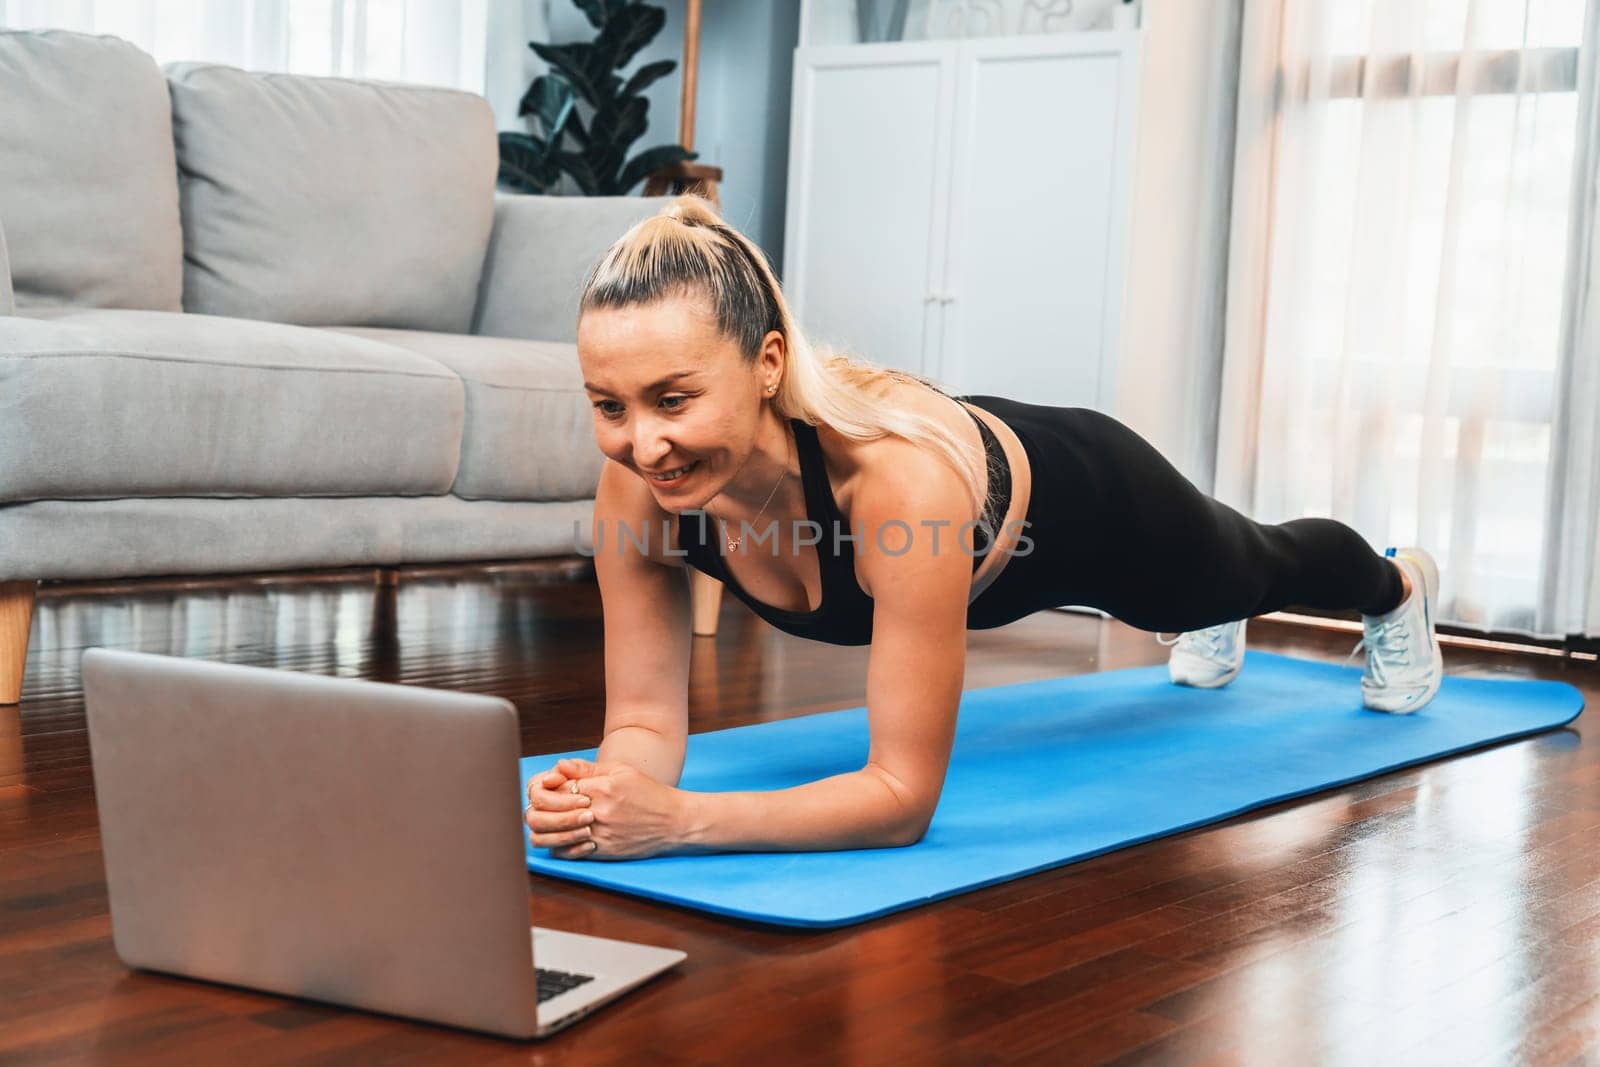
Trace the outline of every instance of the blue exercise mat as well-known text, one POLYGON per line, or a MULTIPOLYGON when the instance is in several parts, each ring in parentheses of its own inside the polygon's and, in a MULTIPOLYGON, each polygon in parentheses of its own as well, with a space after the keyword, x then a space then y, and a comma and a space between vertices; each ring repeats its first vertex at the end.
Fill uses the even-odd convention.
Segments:
MULTIPOLYGON (((528 848, 528 867, 543 874, 724 915, 784 926, 823 928, 847 925, 1220 820, 1260 807, 1488 744, 1552 729, 1573 720, 1582 709, 1582 692, 1565 682, 1447 677, 1433 702, 1411 715, 1389 715, 1361 707, 1358 668, 1249 650, 1241 674, 1224 689, 1205 690, 1172 685, 1164 664, 967 691, 963 694, 951 764, 934 820, 921 843, 904 848, 814 852, 720 853, 615 861, 557 860, 544 849, 528 848)), ((855 708, 692 735, 680 787, 697 792, 776 790, 860 768, 869 749, 866 710, 855 708)), ((594 759, 592 749, 522 759, 523 785, 564 755, 594 759)))

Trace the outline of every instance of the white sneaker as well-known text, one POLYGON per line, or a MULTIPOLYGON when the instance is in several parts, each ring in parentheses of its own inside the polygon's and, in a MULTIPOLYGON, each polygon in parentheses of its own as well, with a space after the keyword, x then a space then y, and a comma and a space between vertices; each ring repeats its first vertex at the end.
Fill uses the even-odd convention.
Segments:
POLYGON ((1215 688, 1228 684, 1240 671, 1244 657, 1246 620, 1238 620, 1196 631, 1183 632, 1169 642, 1157 634, 1159 644, 1173 647, 1168 666, 1171 679, 1175 684, 1205 688, 1215 688))
POLYGON ((1428 703, 1438 691, 1443 677, 1442 655, 1435 629, 1432 608, 1438 594, 1439 578, 1437 566, 1429 553, 1420 547, 1388 548, 1385 554, 1405 569, 1413 589, 1407 600, 1382 616, 1362 616, 1365 633, 1347 660, 1363 647, 1367 650, 1366 666, 1361 683, 1363 705, 1374 710, 1400 714, 1413 712, 1428 703))

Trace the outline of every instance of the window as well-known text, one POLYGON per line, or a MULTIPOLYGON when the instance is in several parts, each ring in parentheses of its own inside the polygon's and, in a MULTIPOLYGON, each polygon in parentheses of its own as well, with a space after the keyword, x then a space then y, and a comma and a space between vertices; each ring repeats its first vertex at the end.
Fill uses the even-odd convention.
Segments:
POLYGON ((217 62, 247 69, 405 81, 484 91, 488 0, 167 0, 0 0, 0 26, 16 29, 53 28, 114 35, 130 41, 163 63, 187 60, 217 62))
POLYGON ((1428 546, 1448 572, 1440 616, 1456 622, 1512 631, 1530 627, 1540 578, 1576 134, 1578 51, 1584 19, 1584 0, 1380 0, 1376 3, 1287 0, 1280 84, 1280 122, 1264 384, 1263 453, 1258 464, 1258 519, 1275 522, 1301 514, 1333 515, 1367 534, 1428 546))

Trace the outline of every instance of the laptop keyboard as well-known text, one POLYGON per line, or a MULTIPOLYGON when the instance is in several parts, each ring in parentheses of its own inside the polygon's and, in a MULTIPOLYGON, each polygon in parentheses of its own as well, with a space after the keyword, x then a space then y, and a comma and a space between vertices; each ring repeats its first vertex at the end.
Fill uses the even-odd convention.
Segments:
POLYGON ((537 1000, 541 1003, 585 983, 593 980, 594 976, 590 975, 570 973, 558 970, 536 967, 537 987, 537 1000))

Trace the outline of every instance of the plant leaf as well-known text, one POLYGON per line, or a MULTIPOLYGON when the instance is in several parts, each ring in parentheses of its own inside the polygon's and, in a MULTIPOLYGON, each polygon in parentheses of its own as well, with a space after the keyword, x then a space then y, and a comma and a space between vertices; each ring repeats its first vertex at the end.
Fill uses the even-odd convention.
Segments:
POLYGON ((548 146, 537 138, 516 132, 504 132, 499 135, 499 181, 519 191, 537 193, 543 193, 559 180, 560 170, 548 151, 548 146))
POLYGON ((664 166, 697 158, 697 153, 688 150, 677 144, 658 146, 644 150, 629 161, 622 170, 616 189, 617 195, 625 195, 637 184, 664 166))
POLYGON ((649 102, 646 98, 638 96, 624 97, 613 106, 597 110, 589 126, 590 139, 596 146, 617 148, 621 153, 647 131, 649 102))
POLYGON ((606 57, 609 68, 614 69, 625 67, 643 47, 659 33, 665 23, 666 15, 665 9, 648 4, 640 3, 630 5, 617 12, 606 24, 594 43, 595 50, 606 57))
POLYGON ((597 179, 604 191, 603 195, 620 195, 621 191, 618 187, 619 175, 625 156, 625 149, 620 148, 609 148, 602 153, 591 156, 591 163, 595 171, 597 179))
POLYGON ((568 119, 564 127, 567 135, 579 146, 587 146, 591 140, 588 132, 575 109, 568 119))
POLYGON ((613 195, 613 190, 624 155, 625 148, 615 146, 607 142, 593 142, 580 153, 600 195, 613 195))
POLYGON ((522 99, 518 113, 520 117, 532 113, 540 124, 545 142, 555 143, 559 138, 575 107, 575 97, 571 87, 560 75, 544 75, 535 79, 522 99))
POLYGON ((584 194, 590 196, 601 195, 599 183, 587 159, 582 155, 556 150, 555 157, 557 162, 572 177, 584 194))
POLYGON ((622 95, 634 95, 673 71, 677 65, 675 60, 667 59, 646 64, 635 71, 621 90, 622 95))
POLYGON ((598 91, 597 80, 594 76, 594 64, 598 58, 593 45, 585 43, 553 45, 535 41, 529 43, 529 47, 567 80, 575 91, 592 105, 598 107, 604 102, 598 91))
POLYGON ((519 114, 536 116, 546 137, 511 142, 505 153, 513 159, 511 180, 550 185, 566 172, 586 196, 625 192, 649 171, 671 161, 696 157, 679 146, 662 146, 624 165, 630 146, 647 132, 649 103, 641 91, 677 68, 675 60, 659 60, 644 64, 625 82, 618 74, 662 29, 667 18, 664 8, 631 0, 573 0, 599 32, 593 41, 558 45, 529 41, 529 46, 552 70, 535 81, 523 98, 519 114), (565 151, 560 146, 567 136, 580 151, 565 151), (586 101, 590 108, 581 112, 575 107, 575 97, 586 101))
POLYGON ((575 4, 583 10, 590 23, 597 29, 603 29, 606 23, 629 4, 629 0, 574 0, 575 4))
POLYGON ((574 0, 574 2, 583 12, 592 26, 602 30, 610 14, 607 8, 611 5, 605 0, 574 0))

